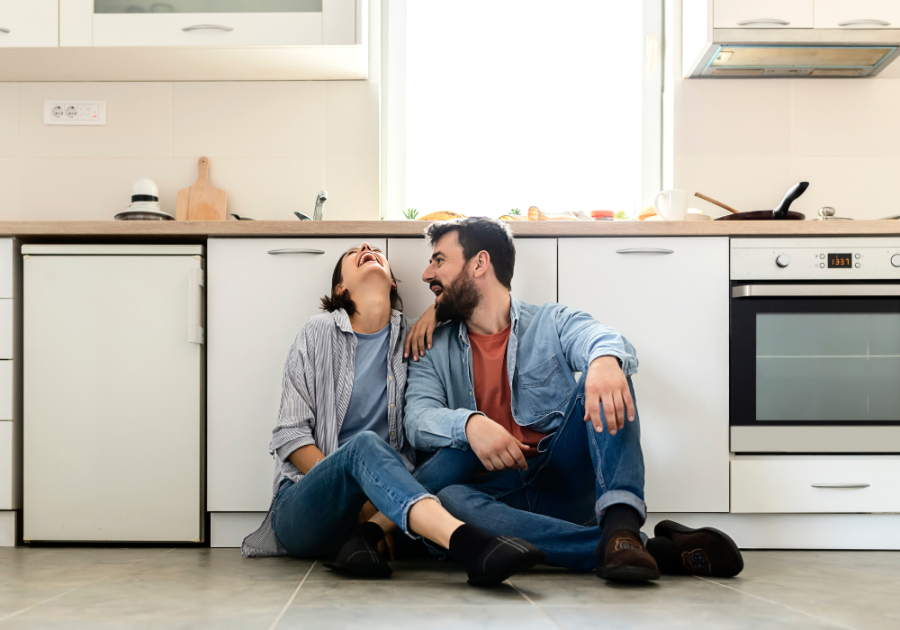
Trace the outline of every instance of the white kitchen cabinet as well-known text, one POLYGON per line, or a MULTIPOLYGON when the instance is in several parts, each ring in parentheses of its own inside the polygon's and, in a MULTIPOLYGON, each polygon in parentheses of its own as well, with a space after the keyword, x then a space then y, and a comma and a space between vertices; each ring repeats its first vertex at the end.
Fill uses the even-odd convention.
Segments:
POLYGON ((12 510, 18 507, 15 500, 16 490, 16 482, 18 477, 16 460, 13 456, 15 449, 14 426, 12 422, 6 421, 0 421, 0 469, 0 510, 12 510))
MULTIPOLYGON (((515 242, 517 252, 516 263, 512 285, 512 294, 519 300, 537 305, 557 301, 557 238, 518 238, 515 242)), ((388 240, 388 257, 395 276, 400 280, 399 291, 404 303, 404 313, 412 319, 419 318, 426 308, 434 303, 434 295, 421 279, 431 254, 431 248, 423 238, 393 238, 388 240)))
POLYGON ((634 379, 646 473, 645 493, 648 510, 655 512, 727 512, 729 508, 729 377, 729 250, 727 238, 583 238, 559 239, 559 302, 588 312, 602 323, 616 327, 634 346, 641 365, 634 379))
POLYGON ((17 388, 20 382, 17 371, 21 364, 18 355, 20 346, 17 342, 18 318, 16 310, 20 296, 17 279, 18 273, 17 255, 18 247, 13 238, 0 239, 0 546, 12 546, 16 544, 18 518, 16 510, 21 509, 21 417, 19 411, 17 388))
POLYGON ((840 28, 845 29, 871 29, 900 28, 900 3, 896 0, 816 0, 815 7, 815 28, 828 29, 840 28))
POLYGON ((0 48, 15 48, 58 47, 58 0, 0 0, 0 48))
POLYGON ((792 28, 813 28, 814 22, 814 0, 714 0, 714 28, 792 28))
MULTIPOLYGON (((284 364, 297 333, 309 317, 321 312, 320 297, 330 294, 333 269, 342 253, 366 239, 361 238, 315 239, 227 239, 211 238, 208 242, 208 275, 207 482, 207 503, 209 512, 265 512, 271 501, 275 462, 267 450, 276 424, 281 396, 284 364)), ((370 244, 383 250, 386 246, 385 239, 368 239, 370 244)))

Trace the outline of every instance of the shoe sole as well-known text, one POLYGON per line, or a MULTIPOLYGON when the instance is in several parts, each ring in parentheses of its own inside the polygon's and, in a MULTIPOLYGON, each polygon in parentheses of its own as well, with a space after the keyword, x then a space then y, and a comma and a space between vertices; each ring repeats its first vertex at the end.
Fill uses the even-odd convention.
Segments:
POLYGON ((327 568, 344 574, 374 579, 391 577, 392 573, 392 569, 387 565, 369 564, 346 564, 330 562, 326 562, 322 564, 327 568))
POLYGON ((597 566, 597 575, 604 579, 616 581, 632 582, 651 581, 658 580, 661 576, 660 572, 647 568, 624 565, 610 568, 597 566))
POLYGON ((472 578, 468 580, 468 584, 475 586, 493 586, 501 583, 510 577, 515 574, 529 569, 543 562, 546 556, 543 552, 537 551, 533 551, 524 555, 500 573, 487 575, 476 578, 472 578))
POLYGON ((716 528, 709 527, 705 527, 693 529, 670 520, 662 520, 654 527, 654 536, 664 536, 671 539, 670 533, 688 534, 701 533, 709 533, 714 534, 722 538, 726 545, 737 560, 737 571, 730 573, 719 573, 711 572, 710 575, 716 577, 733 577, 738 574, 743 570, 744 566, 742 555, 738 547, 731 537, 716 528))

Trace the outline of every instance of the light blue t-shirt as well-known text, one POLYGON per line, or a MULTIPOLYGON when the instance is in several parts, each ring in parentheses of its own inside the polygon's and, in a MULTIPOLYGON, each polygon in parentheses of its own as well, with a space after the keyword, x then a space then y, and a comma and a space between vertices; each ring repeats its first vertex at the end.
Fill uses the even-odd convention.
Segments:
POLYGON ((351 396, 338 438, 339 446, 343 445, 360 431, 373 431, 387 442, 389 437, 387 390, 388 358, 390 339, 390 324, 377 333, 371 334, 354 333, 357 339, 354 380, 351 396))

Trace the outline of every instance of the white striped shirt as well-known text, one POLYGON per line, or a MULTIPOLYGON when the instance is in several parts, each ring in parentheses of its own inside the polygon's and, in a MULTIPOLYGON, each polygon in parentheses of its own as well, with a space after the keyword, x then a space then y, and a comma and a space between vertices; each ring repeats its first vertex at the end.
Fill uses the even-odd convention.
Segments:
MULTIPOLYGON (((284 478, 297 482, 303 475, 289 460, 290 454, 302 447, 314 444, 327 456, 337 450, 339 433, 349 404, 354 377, 354 365, 357 340, 345 310, 339 309, 333 312, 317 315, 309 319, 300 330, 290 351, 284 369, 281 404, 269 451, 276 461, 273 497, 284 478)), ((407 365, 403 355, 405 338, 411 324, 401 312, 394 310, 391 314, 390 350, 387 386, 389 441, 410 471, 414 468, 415 451, 405 437, 402 420, 407 373, 407 365)), ((246 537, 241 548, 243 557, 282 555, 287 553, 277 540, 271 528, 271 507, 259 530, 246 537)))

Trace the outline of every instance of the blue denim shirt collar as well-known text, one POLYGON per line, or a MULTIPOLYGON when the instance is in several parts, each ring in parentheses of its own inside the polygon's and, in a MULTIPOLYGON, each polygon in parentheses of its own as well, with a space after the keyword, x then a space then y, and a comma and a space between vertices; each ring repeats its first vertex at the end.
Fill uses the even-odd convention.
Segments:
MULTIPOLYGON (((511 337, 516 336, 517 337, 520 307, 520 303, 510 295, 510 308, 511 330, 511 337)), ((467 347, 470 346, 467 326, 464 322, 460 322, 458 333, 460 341, 467 347)))

